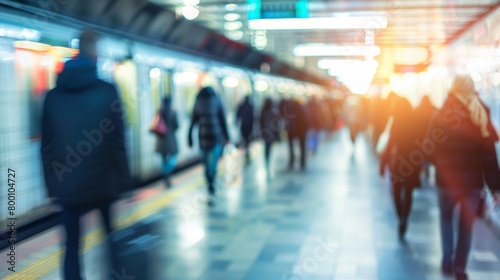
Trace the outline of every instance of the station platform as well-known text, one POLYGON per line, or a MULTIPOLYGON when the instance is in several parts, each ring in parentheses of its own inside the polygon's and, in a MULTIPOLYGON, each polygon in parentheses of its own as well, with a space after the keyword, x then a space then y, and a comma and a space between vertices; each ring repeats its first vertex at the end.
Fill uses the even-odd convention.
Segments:
MULTIPOLYGON (((405 244, 399 241, 397 219, 386 180, 378 175, 378 161, 363 134, 352 146, 347 131, 342 130, 321 143, 318 154, 309 156, 306 170, 287 170, 288 147, 283 143, 274 146, 272 172, 267 173, 263 163, 262 148, 258 145, 253 146, 251 164, 243 168, 241 159, 222 160, 218 196, 215 206, 207 206, 202 168, 198 166, 175 176, 172 180, 173 187, 168 189, 160 182, 139 191, 114 205, 115 220, 117 229, 112 238, 119 249, 120 271, 115 271, 113 279, 153 279, 183 280, 200 279, 229 280, 249 279, 253 280, 400 279, 449 279, 441 274, 440 261, 439 211, 435 191, 431 181, 413 193, 415 197, 405 244)), ((64 247, 61 227, 57 227, 18 244, 16 272, 12 273, 4 269, 5 261, 1 265, 0 279, 61 279, 61 259, 64 247)), ((480 218, 475 222, 473 247, 469 260, 468 269, 470 279, 500 279, 500 241, 486 222, 480 218)), ((97 213, 92 212, 84 217, 83 268, 87 279, 108 279, 101 225, 97 213)))

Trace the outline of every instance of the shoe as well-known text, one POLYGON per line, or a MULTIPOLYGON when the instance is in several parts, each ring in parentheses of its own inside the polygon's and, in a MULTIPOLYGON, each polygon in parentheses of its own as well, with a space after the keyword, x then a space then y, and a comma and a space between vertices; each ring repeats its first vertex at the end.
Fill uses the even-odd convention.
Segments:
POLYGON ((400 221, 399 228, 399 237, 400 241, 404 242, 405 240, 405 235, 407 228, 407 224, 405 223, 401 223, 400 221))
POLYGON ((216 200, 216 198, 214 194, 210 194, 208 197, 207 201, 207 205, 210 207, 211 207, 215 206, 216 200))
POLYGON ((442 266, 442 271, 444 275, 448 276, 452 276, 453 274, 453 269, 451 263, 443 263, 442 266))
POLYGON ((456 272, 455 273, 455 279, 458 280, 468 280, 468 275, 463 271, 458 271, 456 272))

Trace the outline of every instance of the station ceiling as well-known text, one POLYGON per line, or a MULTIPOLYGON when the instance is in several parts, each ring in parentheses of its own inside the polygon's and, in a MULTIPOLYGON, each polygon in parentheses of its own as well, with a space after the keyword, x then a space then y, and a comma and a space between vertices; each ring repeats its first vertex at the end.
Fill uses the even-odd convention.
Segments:
MULTIPOLYGON (((384 80, 395 71, 411 71, 428 63, 433 53, 452 42, 479 20, 483 18, 500 6, 499 0, 418 0, 414 1, 360 0, 339 0, 335 1, 317 0, 306 1, 309 18, 343 17, 348 22, 349 18, 361 16, 368 17, 381 15, 387 19, 387 26, 383 28, 367 25, 338 30, 334 29, 274 30, 266 29, 250 29, 249 24, 249 14, 251 18, 256 2, 269 14, 271 10, 271 17, 278 15, 277 10, 285 13, 298 2, 304 2, 304 0, 290 1, 272 0, 148 0, 153 3, 174 11, 181 17, 183 6, 190 5, 195 6, 200 13, 193 21, 226 36, 230 39, 247 44, 265 53, 270 54, 291 65, 306 69, 309 73, 326 76, 326 70, 317 68, 317 62, 327 57, 317 56, 295 56, 293 50, 299 44, 319 43, 346 46, 361 46, 369 44, 380 47, 380 53, 374 57, 379 65, 374 80, 384 80), (235 24, 229 22, 241 22, 235 24)), ((363 59, 363 57, 352 57, 350 52, 336 58, 345 59, 363 59)))

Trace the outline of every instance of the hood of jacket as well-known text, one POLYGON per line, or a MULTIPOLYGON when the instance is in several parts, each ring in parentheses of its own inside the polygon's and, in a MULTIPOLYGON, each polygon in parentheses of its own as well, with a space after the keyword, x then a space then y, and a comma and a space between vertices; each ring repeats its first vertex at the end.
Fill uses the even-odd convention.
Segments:
POLYGON ((198 98, 204 99, 207 98, 211 98, 216 96, 215 91, 210 87, 205 87, 201 89, 198 95, 198 98))
POLYGON ((96 72, 96 63, 89 58, 84 55, 80 54, 74 59, 70 60, 66 62, 62 72, 58 77, 57 82, 57 86, 65 92, 69 93, 78 91, 86 88, 90 86, 99 81, 96 72))

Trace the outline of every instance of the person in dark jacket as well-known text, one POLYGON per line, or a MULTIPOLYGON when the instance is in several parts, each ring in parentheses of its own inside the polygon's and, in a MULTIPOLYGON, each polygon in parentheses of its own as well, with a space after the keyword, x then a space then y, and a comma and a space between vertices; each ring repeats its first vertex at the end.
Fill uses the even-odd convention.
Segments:
POLYGON ((383 98, 379 96, 376 97, 373 104, 373 108, 370 120, 373 128, 373 132, 372 143, 374 150, 376 147, 379 139, 386 126, 389 119, 391 103, 392 93, 387 98, 383 98))
POLYGON ((174 169, 177 163, 176 156, 178 152, 178 147, 175 133, 178 128, 178 122, 176 114, 171 105, 172 102, 170 97, 165 97, 162 102, 162 105, 161 109, 163 118, 167 127, 167 133, 163 136, 158 136, 157 141, 156 150, 162 157, 162 173, 167 187, 171 187, 171 183, 169 178, 171 173, 174 169))
POLYGON ((192 131, 196 123, 199 127, 199 145, 203 155, 203 160, 205 168, 205 175, 208 186, 209 198, 209 204, 213 205, 216 192, 215 185, 215 181, 218 161, 222 153, 223 147, 229 140, 229 138, 225 116, 223 105, 221 101, 211 87, 203 87, 197 95, 193 111, 191 124, 189 129, 188 140, 190 148, 193 144, 192 135, 192 131))
POLYGON ((344 119, 346 123, 349 128, 350 134, 350 138, 353 144, 355 143, 357 136, 362 130, 362 121, 363 117, 362 114, 366 112, 363 111, 362 97, 355 95, 349 95, 346 99, 343 105, 343 113, 344 119))
MULTIPOLYGON (((68 61, 58 78, 56 87, 47 93, 42 116, 42 128, 41 151, 45 181, 49 197, 62 206, 61 218, 66 234, 66 247, 63 274, 64 279, 82 279, 79 262, 80 218, 86 211, 96 207, 100 210, 107 233, 111 233, 110 206, 112 202, 122 190, 130 185, 130 176, 125 147, 124 127, 121 101, 115 87, 97 78, 96 71, 97 54, 96 47, 98 36, 93 31, 87 30, 80 34, 80 53, 76 58, 68 61)), ((115 255, 109 239, 111 256, 115 255)))
POLYGON ((236 119, 240 124, 240 131, 245 151, 245 160, 248 165, 250 158, 250 154, 249 149, 251 137, 253 129, 254 113, 254 107, 250 100, 250 96, 245 96, 243 102, 239 105, 237 110, 236 119))
POLYGON ((384 175, 385 167, 389 165, 394 202, 399 221, 399 238, 403 241, 407 228, 407 224, 411 209, 412 203, 412 193, 414 188, 420 185, 419 176, 423 161, 414 158, 412 153, 418 148, 415 143, 418 138, 418 134, 414 128, 415 117, 416 115, 411 105, 407 99, 402 97, 398 97, 395 102, 393 112, 393 123, 389 135, 389 139, 386 148, 381 157, 381 162, 380 167, 381 175, 384 175))
POLYGON ((261 135, 263 139, 265 147, 265 159, 266 167, 269 172, 271 154, 272 142, 279 141, 280 137, 281 124, 282 120, 279 111, 275 107, 272 100, 270 98, 266 98, 263 105, 261 112, 260 119, 260 123, 261 135))
POLYGON ((302 170, 305 170, 306 166, 306 137, 309 125, 308 122, 308 117, 305 109, 303 105, 296 100, 291 99, 286 101, 281 104, 281 113, 285 120, 287 135, 288 135, 289 149, 289 162, 288 167, 291 171, 293 168, 295 159, 294 144, 295 140, 299 140, 300 152, 300 165, 302 170))
POLYGON ((438 187, 440 213, 442 252, 442 269, 445 274, 455 274, 456 279, 468 279, 465 271, 471 244, 471 237, 475 215, 480 199, 480 194, 485 184, 496 193, 495 197, 497 201, 500 190, 500 173, 494 144, 498 141, 498 136, 492 124, 489 114, 489 110, 480 100, 474 88, 473 80, 468 75, 457 75, 452 84, 447 98, 443 106, 432 118, 427 137, 420 145, 436 168, 436 183, 438 187), (458 233, 458 238, 454 238, 453 227, 453 213, 456 205, 460 206, 458 233))
MULTIPOLYGON (((437 108, 433 106, 428 95, 424 95, 418 107, 415 109, 416 115, 417 124, 415 128, 418 132, 420 141, 424 139, 427 133, 431 120, 433 116, 436 112, 437 108)), ((430 173, 429 168, 429 163, 426 158, 423 165, 423 172, 426 178, 428 178, 430 173)))
POLYGON ((309 120, 310 120, 309 129, 309 148, 314 155, 317 151, 320 140, 321 131, 326 128, 326 119, 322 105, 314 94, 310 100, 308 104, 309 120))

